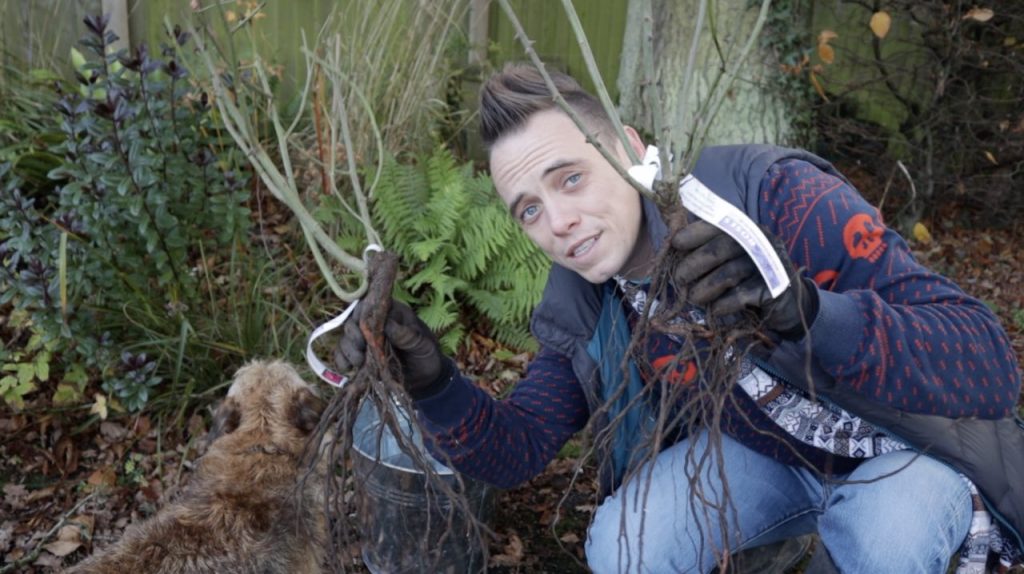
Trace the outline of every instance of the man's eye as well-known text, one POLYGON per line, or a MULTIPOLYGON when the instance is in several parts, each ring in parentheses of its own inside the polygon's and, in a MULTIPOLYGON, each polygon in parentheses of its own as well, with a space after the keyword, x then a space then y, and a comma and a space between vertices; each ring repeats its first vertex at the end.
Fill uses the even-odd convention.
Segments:
POLYGON ((573 186, 577 184, 582 179, 582 175, 578 173, 574 173, 568 177, 565 181, 565 185, 573 186))
POLYGON ((533 220, 538 215, 539 211, 539 207, 536 205, 529 205, 525 207, 520 211, 519 219, 523 222, 527 223, 533 220))

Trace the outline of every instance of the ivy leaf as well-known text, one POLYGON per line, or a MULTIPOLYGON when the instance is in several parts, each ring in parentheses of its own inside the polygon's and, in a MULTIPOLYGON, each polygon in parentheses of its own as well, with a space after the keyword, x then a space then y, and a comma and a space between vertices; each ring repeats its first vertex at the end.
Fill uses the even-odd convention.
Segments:
POLYGON ((35 377, 35 366, 31 363, 19 363, 17 369, 17 377, 20 384, 30 383, 35 377))
POLYGON ((75 384, 81 387, 89 380, 84 367, 81 363, 76 363, 67 369, 64 375, 64 381, 75 384))
POLYGON ((75 385, 64 383, 60 383, 53 395, 52 400, 55 405, 70 405, 78 403, 81 399, 82 396, 75 385))
POLYGON ((884 39, 890 31, 892 20, 889 14, 884 11, 878 11, 873 14, 870 20, 870 27, 875 36, 880 39, 884 39))
POLYGON ((41 381, 47 381, 49 378, 50 367, 49 362, 50 357, 44 353, 37 356, 35 362, 34 369, 36 377, 41 381))

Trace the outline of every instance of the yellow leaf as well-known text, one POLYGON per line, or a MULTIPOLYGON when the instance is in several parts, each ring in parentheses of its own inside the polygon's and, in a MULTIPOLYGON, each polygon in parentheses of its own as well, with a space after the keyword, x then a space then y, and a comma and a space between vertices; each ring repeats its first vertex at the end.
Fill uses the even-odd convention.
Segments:
POLYGON ((94 395, 95 401, 90 410, 90 414, 97 414, 103 420, 107 419, 108 414, 107 401, 105 396, 99 392, 94 395))
POLYGON ((890 31, 891 23, 891 18, 887 12, 883 11, 878 11, 873 14, 870 20, 870 27, 875 36, 880 39, 884 39, 890 31))
POLYGON ((986 22, 994 17, 994 13, 991 9, 975 7, 968 11, 961 19, 971 19, 980 22, 986 22))
POLYGON ((818 45, 826 44, 832 40, 838 38, 837 33, 829 29, 824 29, 819 33, 818 40, 818 45))
POLYGON ((820 58, 824 63, 828 64, 832 64, 834 61, 834 51, 832 47, 826 43, 823 43, 818 45, 818 54, 820 58))
POLYGON ((1014 46, 1018 42, 1016 38, 1012 36, 1009 36, 1004 39, 1003 44, 1006 47, 1010 47, 1014 46))
POLYGON ((231 23, 235 22, 238 18, 238 16, 235 12, 231 10, 227 10, 225 13, 225 18, 227 22, 231 23))
POLYGON ((986 150, 984 153, 985 157, 994 165, 998 166, 1000 164, 999 163, 995 157, 991 152, 986 150))
POLYGON ((922 222, 917 222, 913 227, 912 233, 914 238, 919 242, 925 244, 929 244, 932 239, 930 232, 926 226, 922 222))
POLYGON ((824 90, 815 73, 811 72, 809 76, 813 86, 819 95, 828 103, 829 100, 824 90))

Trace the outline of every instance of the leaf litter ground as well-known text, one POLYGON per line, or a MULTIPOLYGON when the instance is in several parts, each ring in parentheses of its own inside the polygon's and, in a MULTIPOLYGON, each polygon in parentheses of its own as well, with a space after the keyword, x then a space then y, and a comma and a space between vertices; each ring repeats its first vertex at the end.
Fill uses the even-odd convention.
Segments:
MULTIPOLYGON (((183 428, 171 432, 145 416, 75 428, 81 421, 72 416, 50 414, 43 399, 35 399, 21 414, 0 413, 0 572, 15 570, 30 573, 54 572, 119 537, 128 525, 151 515, 186 485, 194 462, 205 451, 206 413, 195 413, 183 428)), ((489 572, 586 572, 583 562, 583 544, 593 507, 593 495, 596 488, 593 465, 585 463, 576 477, 578 444, 572 441, 541 475, 518 488, 498 493, 492 523, 495 535, 490 544, 489 572)), ((1017 358, 1024 360, 1024 260, 1019 255, 1024 249, 1024 229, 961 229, 949 223, 953 218, 935 218, 948 223, 931 224, 931 243, 913 243, 915 254, 926 265, 953 278, 971 294, 986 302, 1000 317, 1011 338, 1017 358)), ((529 356, 509 353, 487 337, 473 335, 471 345, 457 358, 462 370, 493 396, 503 396, 523 371, 529 356)), ((359 548, 349 547, 353 572, 358 572, 359 548)))

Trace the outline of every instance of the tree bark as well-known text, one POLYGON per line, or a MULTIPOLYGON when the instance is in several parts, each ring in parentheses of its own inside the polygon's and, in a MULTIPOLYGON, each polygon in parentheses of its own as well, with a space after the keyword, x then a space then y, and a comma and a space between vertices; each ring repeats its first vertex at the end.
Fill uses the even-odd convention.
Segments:
POLYGON ((112 44, 112 49, 117 50, 124 48, 130 48, 130 33, 128 13, 127 0, 102 0, 102 10, 104 14, 110 14, 110 19, 109 28, 119 37, 118 41, 112 44))
POLYGON ((770 74, 779 73, 777 64, 757 45, 726 94, 726 99, 703 141, 700 133, 695 133, 696 120, 706 106, 713 84, 731 64, 752 32, 758 9, 746 0, 709 0, 699 43, 688 97, 683 98, 684 77, 701 0, 630 0, 618 81, 621 114, 625 122, 635 126, 652 126, 648 100, 641 89, 645 81, 643 60, 641 56, 644 2, 652 1, 654 65, 665 101, 663 107, 664 120, 673 141, 672 151, 678 157, 688 157, 705 145, 736 143, 791 143, 792 126, 784 104, 765 87, 770 74))

